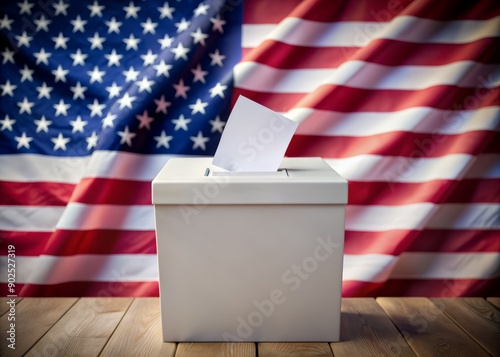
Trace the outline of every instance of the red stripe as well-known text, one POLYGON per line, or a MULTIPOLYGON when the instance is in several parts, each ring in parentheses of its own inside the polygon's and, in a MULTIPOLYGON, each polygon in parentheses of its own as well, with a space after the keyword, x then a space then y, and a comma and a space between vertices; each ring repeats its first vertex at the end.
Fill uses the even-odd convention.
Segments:
MULTIPOLYGON (((89 281, 91 282, 73 282, 49 285, 27 284, 16 284, 16 288, 18 292, 18 297, 159 297, 158 282, 129 282, 125 281, 97 282, 89 281)), ((5 283, 1 283, 2 291, 6 291, 7 287, 5 283)))
POLYGON ((74 184, 69 184, 54 182, 14 182, 0 181, 0 205, 20 205, 43 206, 65 206, 69 200, 75 186, 74 184))
POLYGON ((146 181, 124 180, 100 178, 84 178, 77 186, 71 200, 72 202, 76 202, 92 204, 104 204, 127 205, 149 205, 152 203, 151 186, 151 181, 146 181))
POLYGON ((276 24, 280 22, 292 12, 303 0, 283 0, 279 1, 259 0, 243 1, 243 24, 276 24))

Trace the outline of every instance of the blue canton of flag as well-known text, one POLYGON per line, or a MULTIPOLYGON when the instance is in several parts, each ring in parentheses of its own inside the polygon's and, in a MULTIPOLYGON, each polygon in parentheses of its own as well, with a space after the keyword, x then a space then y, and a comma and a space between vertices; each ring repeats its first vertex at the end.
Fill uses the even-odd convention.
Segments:
POLYGON ((232 69, 241 57, 241 6, 229 6, 222 1, 173 1, 169 2, 141 1, 136 2, 82 1, 25 1, 19 2, 4 2, 0 7, 0 46, 2 69, 0 73, 0 154, 27 153, 61 156, 86 156, 97 150, 116 150, 144 153, 213 155, 228 115, 232 92, 232 69))

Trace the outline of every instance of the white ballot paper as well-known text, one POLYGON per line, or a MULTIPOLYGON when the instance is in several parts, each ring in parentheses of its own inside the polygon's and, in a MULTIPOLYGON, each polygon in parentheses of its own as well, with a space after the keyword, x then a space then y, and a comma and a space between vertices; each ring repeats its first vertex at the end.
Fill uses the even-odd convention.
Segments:
POLYGON ((251 172, 260 172, 277 171, 292 137, 299 124, 243 96, 239 96, 227 121, 212 163, 217 166, 230 171, 251 172))

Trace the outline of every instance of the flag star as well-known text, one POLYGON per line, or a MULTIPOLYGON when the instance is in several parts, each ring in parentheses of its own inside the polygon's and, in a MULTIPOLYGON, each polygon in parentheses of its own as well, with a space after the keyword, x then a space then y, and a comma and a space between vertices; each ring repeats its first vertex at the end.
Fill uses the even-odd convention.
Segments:
POLYGON ((74 86, 70 87, 70 89, 73 93, 73 100, 75 100, 79 98, 84 99, 85 99, 85 97, 84 93, 87 89, 87 87, 83 86, 82 87, 79 81, 78 81, 76 85, 77 86, 74 86))
POLYGON ((172 121, 175 125, 175 126, 174 130, 176 131, 181 128, 186 131, 188 130, 188 126, 187 126, 191 121, 191 119, 186 119, 183 114, 181 114, 178 119, 173 119, 172 121))
POLYGON ((66 144, 70 142, 70 138, 67 138, 63 137, 62 133, 59 133, 57 137, 58 138, 51 138, 51 140, 54 144, 53 152, 59 149, 61 149, 64 151, 66 151, 66 144))
POLYGON ((52 121, 50 121, 46 120, 45 116, 42 116, 40 120, 34 120, 34 122, 37 126, 36 133, 38 133, 41 131, 43 131, 47 133, 49 132, 49 128, 48 128, 52 123, 52 121))
POLYGON ((156 108, 156 113, 161 112, 165 114, 167 113, 167 108, 170 107, 172 103, 170 102, 165 101, 165 98, 163 94, 160 99, 155 99, 154 101, 157 107, 156 108))
POLYGON ((191 69, 192 74, 193 72, 194 77, 193 82, 195 83, 198 81, 205 83, 205 77, 208 73, 207 71, 203 71, 200 64, 199 63, 195 69, 191 69))
POLYGON ((105 107, 107 105, 103 104, 100 104, 97 99, 94 99, 93 103, 86 106, 91 110, 91 112, 90 116, 92 117, 98 115, 98 116, 102 116, 103 115, 102 111, 105 107))
POLYGON ((59 103, 52 106, 56 109, 55 117, 56 116, 62 115, 66 116, 67 114, 67 110, 72 106, 69 104, 65 104, 65 103, 61 98, 59 102, 59 103))
POLYGON ((199 4, 197 8, 193 11, 196 18, 197 17, 201 15, 207 15, 207 11, 210 7, 210 5, 206 4, 199 4))
POLYGON ((213 133, 217 131, 217 132, 222 133, 224 127, 226 123, 227 122, 221 121, 219 116, 218 116, 214 119, 216 120, 211 120, 208 122, 212 125, 211 132, 213 133))
POLYGON ((137 14, 140 9, 140 7, 138 6, 134 6, 134 4, 131 0, 131 2, 129 2, 129 5, 123 8, 126 12, 126 14, 125 18, 134 17, 132 18, 137 18, 138 16, 137 14))
POLYGON ((73 26, 73 32, 75 32, 79 31, 83 33, 85 32, 84 26, 86 25, 88 21, 84 20, 82 20, 80 15, 79 14, 75 20, 71 20, 70 22, 73 26))
POLYGON ((91 150, 93 148, 97 147, 98 135, 94 132, 93 131, 91 136, 86 138, 87 144, 87 150, 91 150))
POLYGON ((153 54, 151 50, 148 50, 147 54, 143 55, 140 56, 141 59, 143 59, 143 65, 146 66, 153 64, 158 56, 159 55, 153 54))
POLYGON ((158 39, 157 42, 160 43, 161 47, 162 50, 166 48, 169 48, 172 44, 174 40, 174 38, 173 37, 169 37, 166 33, 162 39, 158 39))
POLYGON ((30 47, 30 41, 34 38, 32 37, 27 35, 26 31, 23 31, 23 32, 21 36, 17 35, 13 36, 18 40, 17 47, 22 47, 23 45, 27 47, 30 47))
POLYGON ((106 91, 110 92, 109 93, 109 97, 108 98, 110 99, 116 96, 117 98, 120 94, 120 90, 121 92, 122 87, 117 85, 114 81, 111 86, 107 87, 106 86, 106 91))
POLYGON ((90 38, 88 38, 88 40, 91 44, 91 50, 95 48, 101 49, 102 51, 103 47, 102 44, 105 40, 105 37, 99 37, 99 35, 96 31, 94 35, 94 36, 90 38))
POLYGON ((72 127, 73 127, 72 132, 72 133, 81 132, 83 133, 84 131, 84 126, 88 124, 88 121, 83 121, 81 117, 82 116, 77 116, 76 120, 73 120, 69 122, 72 127))
POLYGON ((20 70, 21 75, 21 82, 23 82, 26 80, 32 82, 33 80, 32 74, 34 73, 34 70, 29 69, 27 65, 24 65, 24 68, 20 70))
POLYGON ((125 93, 124 96, 123 96, 119 99, 116 101, 120 104, 119 108, 122 109, 126 107, 130 109, 132 109, 132 104, 136 99, 136 97, 135 96, 131 96, 127 93, 125 93))
POLYGON ((25 132, 23 132, 21 136, 22 137, 15 137, 15 140, 18 142, 17 149, 19 149, 22 147, 24 147, 28 149, 30 148, 30 144, 29 143, 34 139, 31 137, 27 137, 25 132))
POLYGON ((50 99, 50 93, 53 89, 52 87, 48 87, 46 83, 47 82, 43 82, 41 87, 36 87, 36 89, 39 93, 38 97, 36 98, 40 99, 44 97, 45 97, 48 99, 50 99))
POLYGON ((122 144, 122 146, 125 142, 130 148, 132 145, 132 140, 136 135, 136 133, 130 132, 128 126, 126 126, 124 131, 118 131, 117 134, 118 135, 121 137, 120 144, 122 144))
POLYGON ((168 2, 164 3, 163 7, 159 7, 157 8, 160 13, 160 19, 162 19, 166 17, 170 19, 171 21, 173 18, 173 13, 175 10, 175 8, 171 7, 170 8, 168 2))
POLYGON ((191 138, 189 139, 193 141, 192 151, 198 148, 201 148, 204 152, 206 149, 206 148, 205 144, 210 140, 208 137, 204 137, 201 131, 199 131, 196 137, 194 136, 189 137, 191 138))
POLYGON ((133 67, 130 67, 129 70, 123 72, 124 75, 126 76, 125 81, 127 82, 132 81, 136 81, 140 72, 141 71, 135 71, 133 67))
POLYGON ((158 23, 154 23, 150 20, 152 19, 148 17, 148 19, 140 24, 143 29, 142 33, 144 34, 148 33, 155 34, 155 29, 158 25, 158 23))
POLYGON ((3 59, 2 64, 4 64, 8 62, 15 63, 13 56, 14 56, 15 52, 10 50, 7 47, 4 52, 2 52, 3 59))
POLYGON ((116 17, 112 17, 111 21, 105 21, 105 23, 108 27, 108 33, 110 33, 114 32, 118 34, 120 33, 119 27, 120 28, 122 24, 122 22, 117 22, 115 18, 116 17))
POLYGON ((0 29, 4 29, 4 28, 8 30, 12 30, 11 24, 15 21, 14 20, 10 20, 6 14, 5 14, 3 18, 0 21, 0 29))
POLYGON ((146 127, 148 131, 149 130, 151 129, 150 124, 150 123, 154 121, 154 118, 150 117, 149 116, 147 110, 144 110, 143 114, 141 115, 136 115, 136 118, 140 121, 139 128, 140 129, 144 127, 146 127))
POLYGON ((102 128, 111 127, 115 126, 114 125, 113 121, 117 118, 117 115, 109 113, 108 113, 104 119, 102 121, 102 128))
POLYGON ((195 104, 189 105, 189 108, 193 110, 192 111, 191 114, 193 115, 197 113, 199 113, 206 114, 205 109, 206 106, 208 106, 208 102, 202 102, 201 99, 197 99, 195 104))
POLYGON ((69 37, 64 37, 62 33, 61 31, 57 37, 52 37, 52 39, 55 43, 55 47, 54 48, 56 49, 60 47, 64 49, 67 49, 67 44, 66 44, 69 39, 69 37))
POLYGON ((142 41, 141 40, 137 38, 132 34, 131 35, 130 33, 129 38, 124 38, 123 40, 126 44, 126 50, 132 49, 137 50, 138 50, 138 43, 142 41))
POLYGON ((60 14, 67 16, 67 9, 69 6, 69 4, 66 4, 62 1, 64 0, 59 0, 59 2, 55 4, 53 4, 54 10, 55 8, 55 14, 56 16, 60 14))
POLYGON ((182 58, 187 61, 188 60, 187 53, 190 51, 189 48, 187 48, 183 47, 182 43, 178 43, 177 47, 173 49, 169 50, 175 54, 175 60, 182 58))
POLYGON ((141 93, 144 91, 151 93, 152 89, 151 90, 151 86, 155 84, 155 81, 153 80, 148 80, 148 79, 145 75, 140 82, 135 83, 139 86, 139 93, 141 93))
POLYGON ((218 49, 216 49, 214 53, 209 53, 210 58, 212 59, 211 64, 212 66, 215 65, 222 67, 223 65, 222 61, 226 58, 226 56, 220 54, 218 49))
POLYGON ((223 27, 226 23, 226 21, 222 20, 218 14, 216 18, 210 18, 210 23, 211 21, 213 25, 212 27, 212 31, 216 31, 216 30, 222 33, 224 32, 223 27))
POLYGON ((46 17, 42 14, 39 19, 35 19, 33 20, 36 25, 37 25, 36 30, 37 32, 41 30, 43 30, 47 32, 49 31, 48 26, 52 21, 45 18, 46 17))
POLYGON ((102 11, 103 9, 104 11, 105 6, 103 6, 99 5, 97 1, 95 0, 92 5, 88 5, 87 8, 91 11, 90 16, 91 17, 96 16, 101 17, 103 16, 102 11))
POLYGON ((26 96, 23 100, 22 102, 18 102, 17 104, 20 108, 19 110, 19 114, 21 114, 25 112, 29 114, 32 114, 31 108, 33 107, 35 103, 33 102, 29 102, 26 96))
POLYGON ((104 56, 107 60, 108 58, 108 67, 112 67, 110 66, 115 65, 118 67, 120 66, 120 60, 122 59, 123 55, 119 55, 117 54, 115 49, 113 49, 111 53, 104 56))
POLYGON ((181 22, 175 23, 175 25, 177 28, 177 33, 179 33, 188 29, 190 25, 190 21, 186 21, 186 19, 182 17, 181 22))
POLYGON ((83 54, 80 49, 77 49, 77 52, 73 54, 70 54, 70 56, 73 60, 73 66, 75 66, 79 64, 83 66, 85 65, 85 60, 88 56, 87 54, 83 54))
POLYGON ((69 72, 69 70, 64 70, 61 65, 58 65, 57 69, 50 72, 54 75, 55 79, 55 82, 58 82, 59 80, 63 82, 66 82, 66 76, 69 72))
POLYGON ((24 0, 23 3, 20 3, 16 4, 20 7, 20 11, 19 14, 28 13, 26 14, 31 14, 31 8, 36 4, 32 4, 30 3, 26 0, 24 0))
POLYGON ((181 96, 185 99, 187 99, 187 92, 190 88, 189 86, 185 86, 184 84, 184 80, 182 79, 180 79, 178 84, 173 84, 174 89, 176 90, 175 97, 176 98, 180 96, 181 96))
POLYGON ((3 125, 0 127, 0 131, 4 131, 6 129, 10 131, 14 130, 13 129, 12 125, 17 121, 12 119, 7 114, 3 120, 0 120, 0 124, 3 125))
POLYGON ((218 95, 222 98, 225 98, 224 93, 224 92, 227 88, 227 86, 225 85, 221 85, 221 83, 219 81, 214 87, 209 90, 210 92, 210 97, 213 98, 217 95, 218 95))
POLYGON ((172 65, 166 64, 164 60, 161 60, 159 64, 158 65, 154 65, 153 67, 156 71, 156 76, 159 76, 164 75, 167 77, 169 77, 169 71, 172 67, 172 65))
POLYGON ((87 74, 91 77, 90 79, 90 83, 97 82, 102 83, 103 81, 102 77, 104 76, 105 72, 106 71, 99 71, 99 69, 96 65, 93 70, 94 71, 88 71, 87 74))
POLYGON ((40 52, 34 52, 34 55, 37 60, 36 59, 36 64, 38 64, 42 63, 46 65, 50 64, 49 63, 48 58, 52 55, 51 53, 47 53, 44 48, 41 48, 40 52))
POLYGON ((156 136, 155 135, 154 140, 157 141, 156 148, 161 148, 159 147, 163 146, 168 149, 169 147, 169 142, 174 138, 171 136, 166 136, 165 131, 162 131, 160 136, 156 136))
POLYGON ((198 27, 196 31, 197 32, 193 32, 189 35, 193 37, 194 44, 202 43, 201 44, 202 46, 206 46, 205 39, 209 37, 208 36, 207 34, 202 33, 200 27, 198 27))
POLYGON ((3 96, 7 95, 11 96, 15 96, 14 95, 13 91, 17 88, 17 85, 12 85, 10 82, 10 80, 7 80, 5 84, 1 85, 0 84, 0 89, 1 87, 2 91, 1 95, 3 96))

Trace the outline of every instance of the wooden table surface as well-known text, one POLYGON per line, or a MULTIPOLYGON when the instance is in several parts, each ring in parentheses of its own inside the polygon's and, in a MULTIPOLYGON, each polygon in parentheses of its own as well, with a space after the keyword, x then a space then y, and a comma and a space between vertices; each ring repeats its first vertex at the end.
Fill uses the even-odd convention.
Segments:
POLYGON ((32 298, 16 299, 15 317, 16 339, 15 350, 8 348, 6 338, 9 310, 8 299, 0 298, 1 343, 0 356, 194 356, 432 356, 500 356, 500 298, 445 298, 441 299, 415 298, 382 298, 344 298, 342 302, 341 333, 341 342, 329 343, 168 343, 162 342, 159 302, 158 298, 32 298))

